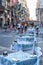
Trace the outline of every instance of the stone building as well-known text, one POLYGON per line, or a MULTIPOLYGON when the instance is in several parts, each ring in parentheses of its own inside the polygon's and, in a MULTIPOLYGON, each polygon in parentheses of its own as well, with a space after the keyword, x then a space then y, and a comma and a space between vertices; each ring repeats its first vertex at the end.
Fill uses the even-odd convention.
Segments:
MULTIPOLYGON (((10 23, 12 20, 11 20, 14 17, 14 19, 15 21, 20 19, 21 21, 28 21, 29 20, 29 10, 27 6, 26 0, 0 0, 0 3, 5 9, 3 9, 4 11, 3 14, 0 16, 0 18, 2 18, 3 19, 2 22, 0 24, 3 27, 6 21, 6 18, 5 18, 5 13, 8 15, 9 18, 10 18, 10 23), (15 10, 15 7, 16 7, 16 10, 15 10), (20 8, 18 9, 18 8, 20 8), (19 9, 20 9, 20 10, 19 9), (15 18, 16 17, 16 18, 15 18)), ((2 12, 2 11, 1 12, 2 12)))
POLYGON ((37 19, 37 21, 41 21, 38 23, 41 24, 43 23, 43 0, 38 0, 37 5, 36 13, 37 19))
MULTIPOLYGON (((14 10, 15 10, 17 11, 13 14, 15 15, 16 15, 16 19, 19 20, 21 20, 23 22, 24 21, 28 21, 29 19, 29 10, 27 6, 26 0, 16 0, 16 4, 12 5, 14 6, 14 10), (16 6, 16 10, 15 8, 16 6), (16 13, 17 14, 15 14, 15 13, 16 13)), ((11 3, 11 2, 10 1, 10 3, 11 3)))
POLYGON ((23 16, 25 19, 25 20, 29 20, 29 7, 28 9, 26 0, 19 0, 19 1, 21 4, 23 8, 23 10, 24 8, 26 12, 25 13, 23 16))
POLYGON ((19 0, 19 1, 22 5, 23 7, 27 8, 27 4, 26 0, 19 0))
POLYGON ((3 27, 4 25, 4 14, 5 6, 4 8, 5 2, 4 1, 6 0, 0 0, 0 27, 3 27))

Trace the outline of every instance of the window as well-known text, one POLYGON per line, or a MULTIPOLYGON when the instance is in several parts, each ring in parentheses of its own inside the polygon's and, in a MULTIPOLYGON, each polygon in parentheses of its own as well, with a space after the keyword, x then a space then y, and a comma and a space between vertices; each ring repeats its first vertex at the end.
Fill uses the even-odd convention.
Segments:
POLYGON ((2 4, 2 0, 0 0, 0 6, 2 4))

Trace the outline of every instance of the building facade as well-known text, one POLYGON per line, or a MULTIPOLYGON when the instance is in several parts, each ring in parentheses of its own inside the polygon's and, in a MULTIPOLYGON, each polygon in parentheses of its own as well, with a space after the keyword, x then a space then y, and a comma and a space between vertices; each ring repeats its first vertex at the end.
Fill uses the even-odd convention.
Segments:
POLYGON ((5 4, 5 0, 0 0, 0 27, 3 27, 4 23, 3 20, 4 22, 4 14, 5 6, 4 8, 5 4))
MULTIPOLYGON (((17 2, 16 6, 15 4, 13 5, 14 7, 17 6, 16 9, 16 18, 17 20, 21 20, 23 22, 24 21, 28 21, 29 19, 29 9, 28 9, 26 0, 16 0, 16 4, 17 2), (18 8, 19 8, 19 9, 18 10, 18 8)), ((11 0, 10 4, 12 2, 11 0)))
POLYGON ((37 5, 36 13, 37 19, 37 21, 41 21, 38 23, 41 24, 43 23, 43 0, 38 0, 37 5))
MULTIPOLYGON (((0 19, 2 18, 2 20, 3 18, 2 23, 1 20, 0 20, 1 23, 0 23, 2 26, 3 28, 4 26, 4 25, 6 22, 7 18, 9 18, 9 20, 11 23, 13 18, 16 22, 16 20, 21 20, 23 22, 24 21, 28 21, 29 19, 29 10, 27 6, 26 0, 0 0, 0 4, 5 8, 3 13, 0 17, 0 19), (15 8, 16 8, 16 9, 15 10, 15 8)), ((1 10, 1 12, 2 12, 2 11, 1 10)))
POLYGON ((19 1, 22 5, 23 7, 27 8, 27 4, 26 0, 19 0, 19 1))
POLYGON ((26 0, 19 0, 19 1, 24 9, 25 9, 26 13, 25 11, 24 18, 27 20, 29 20, 29 7, 28 9, 26 0))
POLYGON ((38 0, 37 3, 36 11, 37 21, 40 21, 39 15, 40 13, 39 8, 40 10, 40 1, 38 0))

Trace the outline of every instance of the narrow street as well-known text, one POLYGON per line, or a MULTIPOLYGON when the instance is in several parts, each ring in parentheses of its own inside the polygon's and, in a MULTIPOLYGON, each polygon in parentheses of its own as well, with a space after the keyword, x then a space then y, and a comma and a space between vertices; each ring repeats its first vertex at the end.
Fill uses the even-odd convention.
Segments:
POLYGON ((2 64, 3 65, 43 65, 43 0, 0 0, 0 65, 2 64), (40 59, 40 64, 39 62, 40 59), (7 54, 8 52, 8 56, 7 54), (6 55, 6 59, 5 57, 6 55))
MULTIPOLYGON (((14 30, 10 32, 9 31, 5 32, 4 30, 0 30, 0 54, 3 54, 4 51, 7 51, 9 53, 13 53, 15 51, 10 50, 10 47, 12 43, 18 34, 17 33, 16 34, 14 30)), ((43 54, 43 37, 42 35, 39 35, 39 37, 37 37, 38 42, 38 46, 41 47, 42 51, 43 54)), ((41 59, 40 64, 41 65, 43 64, 43 55, 42 55, 41 59)))

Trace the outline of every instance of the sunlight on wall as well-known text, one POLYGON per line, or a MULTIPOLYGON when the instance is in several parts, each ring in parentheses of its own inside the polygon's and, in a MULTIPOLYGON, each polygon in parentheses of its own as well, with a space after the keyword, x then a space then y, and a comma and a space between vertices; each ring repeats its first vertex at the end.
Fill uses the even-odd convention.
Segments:
POLYGON ((29 9, 30 14, 30 18, 33 18, 31 19, 36 20, 36 6, 37 0, 25 0, 27 1, 27 5, 29 9))

